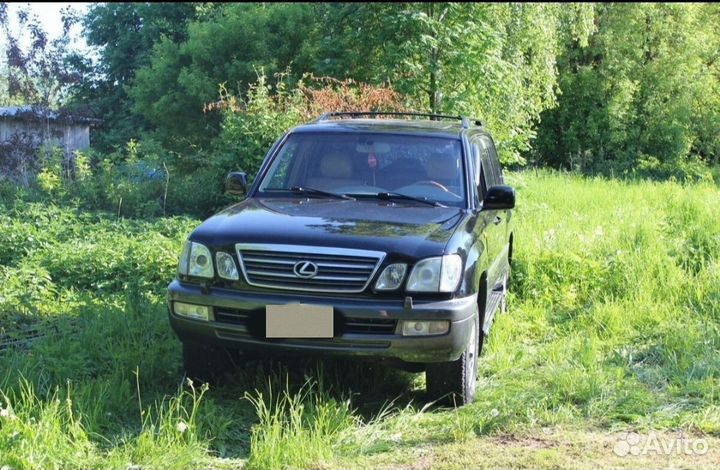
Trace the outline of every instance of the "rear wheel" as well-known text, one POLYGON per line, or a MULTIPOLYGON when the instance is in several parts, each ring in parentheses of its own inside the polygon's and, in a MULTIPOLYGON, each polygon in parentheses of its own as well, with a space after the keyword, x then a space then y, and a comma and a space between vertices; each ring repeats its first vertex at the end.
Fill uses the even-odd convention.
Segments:
POLYGON ((472 319, 470 340, 460 358, 452 362, 427 364, 426 371, 426 386, 429 397, 443 404, 453 406, 461 406, 471 403, 474 399, 476 386, 477 366, 477 359, 482 347, 484 336, 480 329, 477 307, 472 319))
POLYGON ((189 343, 183 343, 183 368, 186 376, 194 381, 202 383, 207 382, 215 384, 232 368, 233 363, 230 356, 230 352, 223 348, 215 348, 189 343))

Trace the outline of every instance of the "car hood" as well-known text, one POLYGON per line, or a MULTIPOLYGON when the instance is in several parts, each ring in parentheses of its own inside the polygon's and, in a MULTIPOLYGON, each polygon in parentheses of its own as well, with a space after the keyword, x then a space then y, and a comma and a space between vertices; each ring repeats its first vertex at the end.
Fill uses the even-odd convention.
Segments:
POLYGON ((343 200, 312 198, 249 198, 222 211, 203 222, 191 235, 192 240, 214 247, 228 247, 237 243, 289 244, 297 245, 322 246, 375 250, 415 258, 442 254, 449 239, 463 217, 464 210, 459 208, 448 208, 375 200, 343 200))

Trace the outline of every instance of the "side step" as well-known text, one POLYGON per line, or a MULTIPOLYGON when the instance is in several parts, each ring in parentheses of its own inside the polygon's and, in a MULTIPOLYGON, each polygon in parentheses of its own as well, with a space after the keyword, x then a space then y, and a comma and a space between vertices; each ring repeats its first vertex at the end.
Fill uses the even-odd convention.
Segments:
POLYGON ((507 274, 505 274, 502 279, 501 283, 495 286, 488 297, 483 328, 484 333, 487 335, 495 315, 499 308, 503 314, 506 310, 506 302, 507 274))

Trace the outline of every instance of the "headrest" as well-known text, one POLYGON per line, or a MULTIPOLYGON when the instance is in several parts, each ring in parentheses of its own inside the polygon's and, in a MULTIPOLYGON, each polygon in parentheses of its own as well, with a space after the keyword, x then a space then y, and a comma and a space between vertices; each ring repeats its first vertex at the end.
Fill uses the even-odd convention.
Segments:
POLYGON ((433 179, 446 180, 456 179, 459 173, 458 164, 458 159, 451 155, 440 153, 437 153, 430 155, 425 166, 428 176, 433 179))
POLYGON ((323 156, 320 163, 320 172, 323 177, 334 178, 342 178, 347 179, 352 177, 352 163, 349 157, 345 154, 331 153, 323 156))

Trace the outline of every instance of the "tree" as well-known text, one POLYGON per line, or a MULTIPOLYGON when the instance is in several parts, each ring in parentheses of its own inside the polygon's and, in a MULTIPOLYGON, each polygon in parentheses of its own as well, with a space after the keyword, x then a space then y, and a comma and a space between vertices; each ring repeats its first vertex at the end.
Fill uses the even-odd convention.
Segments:
POLYGON ((716 162, 720 153, 720 67, 718 61, 720 30, 716 27, 720 10, 717 5, 679 4, 604 4, 598 7, 595 17, 597 32, 591 37, 587 48, 568 47, 559 59, 561 93, 558 107, 543 114, 535 158, 540 162, 588 171, 615 171, 626 172, 638 169, 647 174, 659 176, 695 173, 702 162, 716 162))
POLYGON ((4 96, 5 104, 28 104, 41 106, 45 108, 57 108, 64 104, 69 94, 69 89, 78 79, 77 74, 67 66, 65 59, 69 53, 69 19, 73 13, 70 8, 63 9, 64 35, 51 41, 36 15, 25 8, 20 8, 17 13, 17 20, 20 30, 16 35, 12 32, 6 3, 0 3, 0 27, 5 45, 4 96), (25 40, 30 44, 27 50, 23 50, 22 45, 25 40))
POLYGON ((270 74, 284 70, 291 65, 298 75, 307 70, 301 60, 303 45, 313 24, 313 5, 303 4, 225 4, 201 19, 190 24, 185 41, 177 41, 167 36, 154 47, 148 64, 138 70, 136 79, 128 93, 134 101, 133 110, 141 116, 156 130, 155 134, 167 145, 177 149, 185 149, 207 143, 219 132, 220 116, 215 114, 205 114, 203 110, 206 104, 218 100, 220 84, 234 93, 244 94, 256 79, 260 67, 270 74))
POLYGON ((115 146, 122 145, 153 127, 142 115, 133 113, 134 101, 128 94, 128 89, 133 86, 137 70, 149 64, 153 46, 162 40, 180 42, 186 38, 188 22, 206 14, 213 7, 190 3, 94 3, 81 20, 88 45, 97 49, 97 58, 75 55, 68 61, 83 78, 74 89, 74 106, 87 108, 96 116, 103 119, 105 123, 102 129, 94 134, 94 145, 106 151, 115 146))
POLYGON ((507 163, 523 163, 521 153, 529 148, 541 112, 555 105, 556 76, 555 59, 564 41, 584 42, 592 26, 592 5, 516 4, 410 3, 329 5, 324 8, 315 56, 315 71, 342 78, 352 77, 377 83, 387 81, 397 90, 415 98, 419 107, 426 111, 475 115, 482 118, 497 136, 503 161, 507 163))

